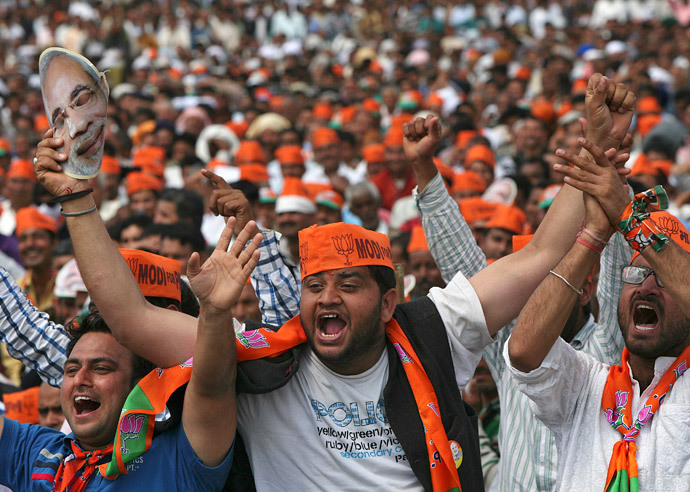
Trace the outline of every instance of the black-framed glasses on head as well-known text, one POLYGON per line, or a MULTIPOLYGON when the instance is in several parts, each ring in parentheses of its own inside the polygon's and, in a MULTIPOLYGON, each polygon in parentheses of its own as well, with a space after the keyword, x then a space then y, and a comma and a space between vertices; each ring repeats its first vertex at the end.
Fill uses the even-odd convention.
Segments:
POLYGON ((638 285, 642 284, 648 276, 653 275, 659 288, 664 288, 664 286, 656 274, 651 268, 640 266, 629 265, 622 268, 622 281, 627 284, 638 285))

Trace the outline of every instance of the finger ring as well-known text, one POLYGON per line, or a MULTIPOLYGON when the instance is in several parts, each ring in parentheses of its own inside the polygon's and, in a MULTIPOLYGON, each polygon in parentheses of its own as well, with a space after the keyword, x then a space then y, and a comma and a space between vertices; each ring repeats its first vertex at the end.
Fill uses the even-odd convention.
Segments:
POLYGON ((34 157, 33 160, 33 164, 36 165, 37 163, 37 157, 34 157))

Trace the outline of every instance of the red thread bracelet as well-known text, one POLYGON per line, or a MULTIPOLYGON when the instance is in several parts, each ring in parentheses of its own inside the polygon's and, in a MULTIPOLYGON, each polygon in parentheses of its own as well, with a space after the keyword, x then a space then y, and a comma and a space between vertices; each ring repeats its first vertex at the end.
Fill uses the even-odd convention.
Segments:
POLYGON ((577 242, 596 252, 600 255, 603 251, 603 248, 599 248, 592 243, 588 241, 587 241, 580 236, 578 236, 576 242, 577 242))

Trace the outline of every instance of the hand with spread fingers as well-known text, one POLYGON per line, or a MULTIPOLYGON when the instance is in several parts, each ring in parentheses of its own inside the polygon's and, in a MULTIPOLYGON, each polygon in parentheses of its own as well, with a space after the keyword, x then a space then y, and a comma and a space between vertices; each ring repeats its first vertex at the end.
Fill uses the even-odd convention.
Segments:
POLYGON ((205 169, 200 172, 212 183, 215 188, 212 193, 209 202, 209 207, 215 215, 220 215, 227 218, 232 217, 236 218, 234 233, 238 235, 247 224, 254 219, 249 202, 242 191, 234 189, 222 178, 214 173, 205 169))
POLYGON ((253 234, 256 225, 251 221, 238 235, 234 243, 230 246, 236 219, 230 217, 212 254, 202 265, 198 253, 194 253, 189 261, 187 272, 193 292, 198 297, 202 310, 208 314, 213 313, 224 313, 231 309, 237 301, 251 272, 256 266, 260 257, 258 248, 263 238, 261 233, 253 234))
POLYGON ((54 129, 51 128, 44 134, 43 139, 39 142, 34 160, 34 170, 38 180, 52 196, 59 196, 84 190, 89 188, 88 181, 70 177, 63 173, 63 169, 60 163, 67 161, 67 155, 59 150, 64 144, 63 138, 54 138, 53 133, 54 129))
POLYGON ((598 146, 586 139, 581 138, 578 142, 593 156, 594 162, 563 149, 558 149, 555 153, 577 167, 555 164, 554 169, 565 175, 565 182, 577 189, 595 198, 605 213, 611 225, 615 226, 620 216, 630 201, 627 184, 621 178, 618 171, 609 159, 615 157, 615 151, 611 149, 606 153, 598 146))
POLYGON ((636 96, 621 83, 617 84, 601 74, 595 74, 589 79, 585 99, 586 117, 587 121, 586 138, 597 145, 604 149, 613 148, 618 149, 623 141, 630 126, 634 112, 636 96))

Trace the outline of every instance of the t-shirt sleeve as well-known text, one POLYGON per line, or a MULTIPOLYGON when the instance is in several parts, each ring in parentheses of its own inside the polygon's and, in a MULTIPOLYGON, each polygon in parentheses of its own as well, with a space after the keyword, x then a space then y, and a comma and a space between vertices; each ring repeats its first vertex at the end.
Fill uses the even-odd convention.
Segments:
POLYGON ((511 365, 509 354, 509 340, 504 345, 503 354, 507 367, 518 389, 530 399, 530 406, 534 414, 553 431, 557 433, 562 425, 568 425, 573 416, 583 390, 589 386, 595 372, 604 366, 592 357, 577 350, 559 337, 539 367, 527 373, 521 372, 511 365))
POLYGON ((178 490, 211 491, 221 490, 225 483, 232 465, 234 450, 234 441, 222 463, 215 467, 206 467, 196 455, 184 431, 181 423, 177 428, 158 437, 159 438, 164 436, 171 441, 171 447, 176 448, 176 465, 175 469, 178 476, 178 490))
MULTIPOLYGON (((32 490, 31 485, 32 478, 31 473, 35 462, 39 456, 43 455, 48 459, 44 460, 49 462, 51 453, 46 449, 54 447, 56 442, 65 437, 62 433, 36 425, 22 424, 4 417, 4 426, 0 440, 0 484, 6 485, 14 491, 32 490)), ((45 470, 45 476, 54 475, 54 471, 47 466, 45 470)), ((35 476, 34 480, 40 480, 41 476, 35 476)))
POLYGON ((477 295, 469 281, 459 272, 444 289, 435 288, 431 289, 428 295, 436 307, 444 323, 451 349, 458 387, 463 388, 468 384, 482 355, 482 350, 493 341, 488 331, 482 307, 477 295))

